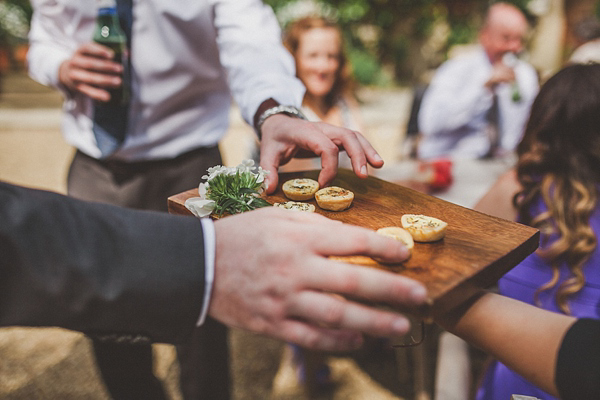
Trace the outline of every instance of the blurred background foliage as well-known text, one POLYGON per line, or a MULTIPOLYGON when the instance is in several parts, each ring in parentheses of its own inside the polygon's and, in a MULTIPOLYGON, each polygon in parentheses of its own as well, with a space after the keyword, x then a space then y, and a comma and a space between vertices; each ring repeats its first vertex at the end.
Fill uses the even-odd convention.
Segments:
MULTIPOLYGON (((339 23, 344 33, 348 53, 358 82, 365 85, 380 85, 413 83, 428 79, 427 74, 447 59, 450 50, 456 46, 475 43, 486 8, 495 1, 484 0, 264 0, 272 6, 283 26, 292 19, 314 12, 329 16, 339 23)), ((585 2, 595 1, 597 16, 600 11, 599 0, 504 0, 522 9, 535 30, 539 15, 547 13, 552 4, 562 4, 566 11, 585 2)))
MULTIPOLYGON (((485 10, 489 4, 495 2, 490 0, 264 0, 265 3, 273 7, 282 26, 296 18, 315 13, 331 17, 339 23, 344 33, 347 52, 359 84, 384 86, 392 84, 415 83, 428 78, 427 74, 441 64, 455 46, 475 43, 485 10)), ((23 56, 32 9, 28 0, 0 0, 0 68, 22 68, 23 56)), ((578 10, 585 2, 587 11, 600 15, 600 0, 504 0, 522 9, 535 29, 539 16, 545 14, 553 4, 561 4, 567 15, 567 32, 569 27, 569 9, 578 10)), ((568 42, 561 44, 568 49, 568 42)), ((570 19, 581 18, 580 14, 570 19)))
MULTIPOLYGON (((418 80, 422 71, 434 68, 446 59, 449 49, 458 44, 475 43, 482 16, 490 2, 478 0, 272 0, 265 0, 275 11, 282 25, 298 17, 313 12, 329 16, 339 23, 344 33, 348 54, 353 66, 356 78, 362 84, 388 84, 392 81, 402 83, 418 80)), ((507 0, 523 10, 534 24, 535 20, 527 8, 528 0, 507 0)))
POLYGON ((29 23, 32 13, 32 9, 28 0, 0 0, 0 74, 4 69, 11 68, 19 68, 19 64, 23 61, 17 58, 20 56, 16 54, 16 49, 21 47, 27 43, 27 35, 29 28, 29 23))

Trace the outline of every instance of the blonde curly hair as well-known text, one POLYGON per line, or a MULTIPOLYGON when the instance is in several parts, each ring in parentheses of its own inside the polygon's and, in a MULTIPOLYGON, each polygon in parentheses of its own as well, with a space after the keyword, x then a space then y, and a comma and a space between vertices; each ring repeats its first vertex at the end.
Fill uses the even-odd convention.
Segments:
POLYGON ((524 136, 518 148, 517 178, 524 189, 514 197, 514 203, 519 213, 521 222, 540 229, 542 240, 537 253, 553 267, 553 278, 536 291, 536 303, 541 292, 553 288, 559 284, 559 265, 565 262, 571 273, 570 277, 559 285, 556 295, 556 302, 562 312, 570 314, 568 297, 582 289, 585 283, 583 267, 597 245, 597 239, 590 225, 590 218, 597 204, 600 179, 600 64, 587 65, 572 65, 561 70, 544 84, 534 102, 524 136), (548 210, 537 215, 532 215, 532 210, 541 197, 548 210))

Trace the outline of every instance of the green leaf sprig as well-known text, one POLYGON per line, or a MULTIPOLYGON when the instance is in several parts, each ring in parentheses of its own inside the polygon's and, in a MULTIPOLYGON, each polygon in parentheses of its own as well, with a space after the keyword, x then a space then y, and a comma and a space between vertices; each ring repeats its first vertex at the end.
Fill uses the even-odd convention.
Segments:
POLYGON ((253 173, 249 171, 240 172, 239 170, 233 175, 219 175, 210 180, 207 190, 207 198, 215 201, 215 207, 213 212, 218 216, 225 214, 236 214, 272 205, 260 197, 263 187, 263 181, 259 181, 259 175, 253 173))
POLYGON ((236 214, 272 205, 259 196, 266 190, 265 177, 269 173, 260 167, 256 168, 253 160, 245 160, 236 167, 215 166, 208 169, 208 174, 202 177, 207 181, 200 184, 198 190, 200 197, 188 199, 184 205, 197 217, 204 217, 214 213, 217 217, 226 214, 236 214))

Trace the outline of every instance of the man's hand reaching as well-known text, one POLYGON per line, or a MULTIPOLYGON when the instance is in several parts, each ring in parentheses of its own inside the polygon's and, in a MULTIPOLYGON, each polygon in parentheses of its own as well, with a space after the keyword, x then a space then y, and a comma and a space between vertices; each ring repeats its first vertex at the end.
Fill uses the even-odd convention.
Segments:
POLYGON ((362 333, 387 337, 400 336, 409 332, 409 321, 401 314, 374 308, 343 298, 344 295, 396 306, 416 306, 424 303, 427 297, 425 288, 417 282, 395 274, 371 268, 346 264, 328 259, 329 256, 363 255, 376 257, 392 262, 400 262, 408 257, 408 251, 400 242, 381 236, 370 230, 337 222, 316 214, 267 208, 221 219, 215 222, 216 238, 216 259, 215 280, 209 311, 212 317, 228 325, 242 328, 315 349, 338 351, 354 349, 362 345, 362 333))
POLYGON ((368 177, 367 163, 376 168, 383 166, 383 161, 376 151, 361 133, 319 122, 311 122, 279 114, 268 117, 262 126, 261 151, 261 167, 271 172, 267 178, 268 188, 266 192, 273 193, 277 187, 278 179, 278 167, 285 164, 300 151, 308 151, 320 157, 322 168, 318 180, 322 188, 331 182, 337 174, 338 164, 338 155, 341 149, 345 150, 351 160, 353 170, 357 176, 364 178, 368 177))

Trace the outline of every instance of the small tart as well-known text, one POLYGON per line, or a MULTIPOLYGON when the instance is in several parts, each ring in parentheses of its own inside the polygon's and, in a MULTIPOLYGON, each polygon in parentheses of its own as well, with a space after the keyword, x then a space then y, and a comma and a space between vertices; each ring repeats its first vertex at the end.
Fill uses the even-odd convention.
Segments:
POLYGON ((292 200, 298 201, 299 200, 308 200, 313 198, 315 194, 319 189, 319 183, 313 179, 303 178, 299 178, 286 181, 283 185, 282 189, 286 197, 292 200))
POLYGON ((276 207, 285 209, 290 210, 310 212, 314 212, 316 207, 312 204, 300 202, 292 201, 286 201, 288 202, 278 203, 274 203, 273 206, 276 207))
POLYGON ((324 208, 322 209, 333 211, 341 211, 347 209, 351 205, 354 198, 354 193, 346 189, 335 186, 328 187, 318 190, 315 194, 315 198, 319 207, 324 208))
POLYGON ((448 224, 440 219, 423 215, 411 214, 406 214, 401 217, 401 226, 410 233, 415 241, 420 242, 431 242, 441 240, 445 235, 446 229, 448 224))
POLYGON ((403 242, 411 254, 414 247, 414 241, 412 235, 406 230, 400 227, 394 226, 389 227, 379 228, 376 232, 381 235, 390 237, 396 240, 403 242))

